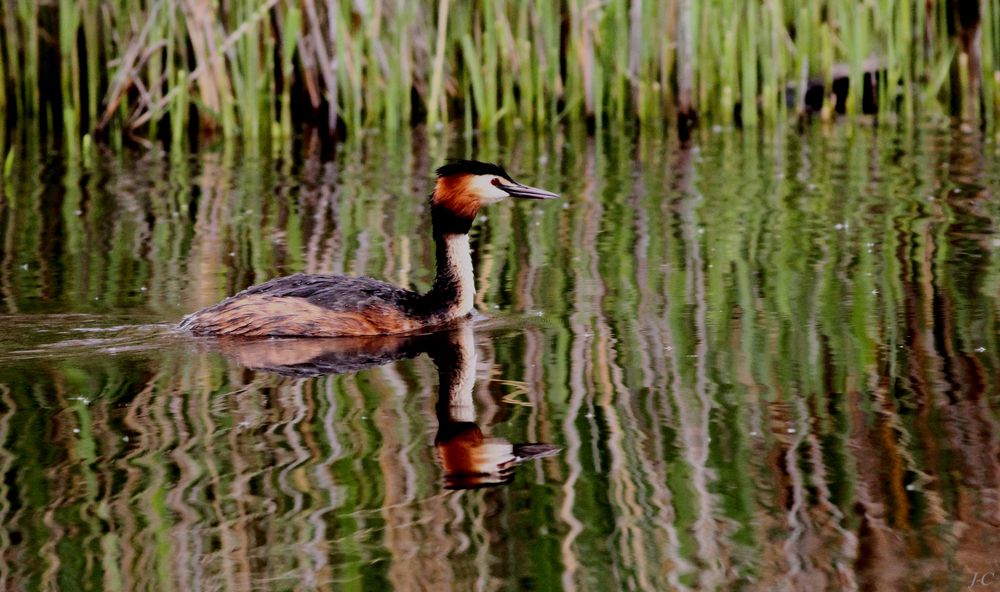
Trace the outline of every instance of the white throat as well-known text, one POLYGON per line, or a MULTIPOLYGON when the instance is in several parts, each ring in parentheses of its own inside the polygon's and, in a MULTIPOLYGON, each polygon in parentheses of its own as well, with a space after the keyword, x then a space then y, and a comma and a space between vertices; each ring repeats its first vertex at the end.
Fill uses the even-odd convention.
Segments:
POLYGON ((468 234, 451 234, 445 236, 447 263, 458 283, 458 299, 448 312, 455 317, 461 317, 471 312, 474 304, 475 286, 469 238, 468 234))

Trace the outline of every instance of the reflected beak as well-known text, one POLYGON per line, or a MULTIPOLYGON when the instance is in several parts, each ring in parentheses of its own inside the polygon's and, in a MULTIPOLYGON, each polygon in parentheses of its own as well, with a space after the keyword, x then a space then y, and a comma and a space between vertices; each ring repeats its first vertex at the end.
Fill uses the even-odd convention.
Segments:
POLYGON ((515 182, 512 184, 504 184, 500 187, 512 197, 530 199, 551 199, 558 198, 559 195, 542 189, 524 185, 515 182))

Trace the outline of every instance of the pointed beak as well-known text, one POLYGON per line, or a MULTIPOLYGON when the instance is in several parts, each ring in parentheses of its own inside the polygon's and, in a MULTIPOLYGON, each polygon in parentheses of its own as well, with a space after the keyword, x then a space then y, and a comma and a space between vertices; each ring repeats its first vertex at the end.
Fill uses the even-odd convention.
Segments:
POLYGON ((542 189, 524 185, 515 182, 510 184, 505 183, 500 187, 512 197, 530 199, 537 199, 541 200, 558 198, 559 195, 542 189))

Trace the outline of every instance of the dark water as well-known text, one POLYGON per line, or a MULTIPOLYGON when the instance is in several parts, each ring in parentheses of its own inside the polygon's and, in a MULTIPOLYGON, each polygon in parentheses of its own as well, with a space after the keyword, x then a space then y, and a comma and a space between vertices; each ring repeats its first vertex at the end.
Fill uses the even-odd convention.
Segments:
POLYGON ((477 146, 420 137, 366 138, 324 157, 307 145, 266 155, 222 148, 193 155, 98 152, 73 165, 41 150, 20 149, 0 200, 0 588, 6 590, 436 590, 1000 589, 996 549, 1000 548, 1000 147, 978 133, 928 127, 902 131, 845 125, 769 132, 706 132, 687 149, 668 138, 589 137, 569 131, 477 146), (502 160, 519 180, 562 192, 562 202, 494 205, 473 229, 480 319, 436 340, 377 345, 388 363, 333 376, 352 346, 299 341, 242 345, 186 337, 170 330, 182 315, 256 282, 296 271, 365 274, 426 290, 433 276, 426 205, 431 169, 450 154, 502 160), (477 479, 455 478, 455 467, 470 459, 490 469, 477 479), (511 466, 515 450, 544 457, 511 466))

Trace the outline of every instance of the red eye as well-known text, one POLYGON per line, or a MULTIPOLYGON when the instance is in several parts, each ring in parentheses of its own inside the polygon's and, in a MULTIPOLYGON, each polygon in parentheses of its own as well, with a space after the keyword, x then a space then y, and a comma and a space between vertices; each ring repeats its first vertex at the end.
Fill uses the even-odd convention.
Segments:
POLYGON ((491 182, 492 184, 493 185, 497 187, 501 187, 502 185, 501 179, 498 177, 494 177, 491 182))

